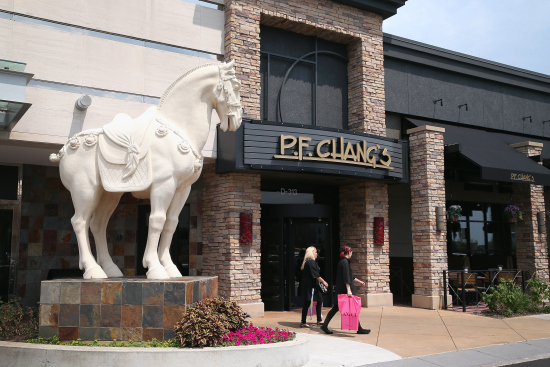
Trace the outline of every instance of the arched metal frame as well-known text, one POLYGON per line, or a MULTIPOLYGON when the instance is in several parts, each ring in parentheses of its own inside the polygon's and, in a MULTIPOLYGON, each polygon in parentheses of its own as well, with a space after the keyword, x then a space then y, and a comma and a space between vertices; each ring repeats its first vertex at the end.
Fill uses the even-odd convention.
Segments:
MULTIPOLYGON (((284 122, 282 114, 281 100, 283 89, 290 74, 293 69, 299 62, 304 61, 308 57, 315 54, 315 64, 317 64, 317 54, 325 54, 333 56, 347 62, 348 60, 347 58, 340 55, 334 52, 328 51, 314 51, 309 53, 305 54, 296 60, 294 62, 289 68, 286 73, 279 91, 277 99, 277 117, 279 122, 284 122)), ((317 72, 315 78, 315 91, 317 86, 317 72)), ((314 100, 315 110, 317 105, 316 100, 316 96, 314 100)), ((316 122, 316 115, 314 115, 313 121, 316 122)))
MULTIPOLYGON (((330 45, 328 50, 318 50, 318 38, 297 34, 295 36, 311 38, 315 42, 314 51, 311 51, 299 57, 289 55, 285 53, 276 52, 267 45, 267 49, 262 46, 261 56, 265 57, 266 67, 265 72, 266 76, 265 83, 262 87, 262 104, 262 120, 268 120, 270 115, 277 122, 290 122, 284 120, 284 115, 282 111, 283 105, 282 100, 284 96, 284 88, 294 68, 300 63, 313 65, 315 69, 314 73, 313 90, 312 99, 311 124, 315 126, 319 124, 319 119, 317 118, 318 108, 318 98, 321 94, 318 93, 318 55, 326 55, 345 62, 345 73, 347 76, 347 62, 349 61, 345 54, 345 51, 338 52, 338 45, 334 51, 330 51, 330 45), (282 83, 277 93, 275 102, 269 95, 269 82, 271 75, 271 66, 272 62, 271 57, 279 59, 285 59, 292 62, 291 66, 286 71, 282 83), (275 114, 269 112, 270 108, 275 108, 275 114), (313 60, 307 60, 312 56, 316 58, 313 60)), ((347 106, 343 112, 344 116, 342 122, 344 124, 343 128, 347 128, 347 106)), ((347 99, 343 102, 347 105, 347 99)), ((347 94, 347 86, 345 93, 347 94)), ((345 83, 347 84, 347 77, 345 83)))

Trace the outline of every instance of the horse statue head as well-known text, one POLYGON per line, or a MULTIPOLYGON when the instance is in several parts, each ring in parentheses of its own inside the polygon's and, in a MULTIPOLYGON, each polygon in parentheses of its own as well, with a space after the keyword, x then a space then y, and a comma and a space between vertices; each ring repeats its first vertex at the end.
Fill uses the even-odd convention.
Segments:
POLYGON ((230 62, 219 65, 220 79, 215 89, 215 93, 217 100, 214 107, 220 117, 221 123, 220 128, 225 132, 229 128, 230 131, 235 131, 240 127, 242 120, 242 107, 240 101, 240 90, 241 84, 236 77, 235 70, 233 69, 234 59, 230 62))

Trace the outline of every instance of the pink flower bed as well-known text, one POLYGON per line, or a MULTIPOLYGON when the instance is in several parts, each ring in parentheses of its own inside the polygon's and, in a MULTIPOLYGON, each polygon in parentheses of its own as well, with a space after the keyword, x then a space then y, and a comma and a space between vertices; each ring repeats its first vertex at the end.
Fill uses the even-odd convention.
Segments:
POLYGON ((231 332, 223 337, 218 344, 218 346, 229 346, 250 345, 265 344, 281 342, 292 340, 296 337, 296 333, 276 328, 274 329, 266 327, 254 327, 252 323, 248 326, 235 332, 231 332))

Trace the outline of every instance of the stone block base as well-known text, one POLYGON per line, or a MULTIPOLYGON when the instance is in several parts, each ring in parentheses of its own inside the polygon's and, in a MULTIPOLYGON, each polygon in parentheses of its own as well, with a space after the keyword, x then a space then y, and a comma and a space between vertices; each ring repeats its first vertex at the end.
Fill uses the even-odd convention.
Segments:
POLYGON ((252 317, 250 318, 263 318, 264 316, 264 306, 263 302, 258 302, 254 303, 239 303, 238 305, 247 313, 252 317))
MULTIPOLYGON (((444 309, 444 299, 443 295, 430 296, 424 295, 412 294, 412 307, 428 309, 434 310, 439 309, 444 309)), ((452 304, 452 297, 448 294, 447 299, 448 306, 452 304)))
POLYGON ((153 339, 166 340, 174 337, 173 327, 180 321, 186 308, 204 299, 218 296, 218 277, 192 277, 172 278, 168 280, 148 280, 142 277, 99 279, 86 280, 82 279, 66 279, 41 281, 41 293, 39 327, 39 336, 45 338, 57 336, 62 340, 74 340, 79 338, 83 340, 120 340, 147 341, 153 339))
POLYGON ((389 293, 378 293, 358 294, 361 300, 362 307, 372 308, 373 307, 384 307, 393 306, 393 294, 388 292, 389 293))

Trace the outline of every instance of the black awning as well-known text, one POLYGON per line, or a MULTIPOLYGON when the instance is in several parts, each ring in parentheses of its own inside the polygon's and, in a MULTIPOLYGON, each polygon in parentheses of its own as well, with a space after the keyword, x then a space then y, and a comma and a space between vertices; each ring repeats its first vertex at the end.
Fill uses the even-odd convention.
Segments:
POLYGON ((416 126, 428 125, 445 128, 444 139, 445 146, 451 146, 465 158, 479 167, 481 171, 481 178, 485 180, 535 184, 540 185, 550 186, 550 170, 539 164, 530 158, 512 148, 509 144, 527 141, 540 141, 510 134, 489 132, 484 130, 429 121, 407 118, 409 122, 416 126))

